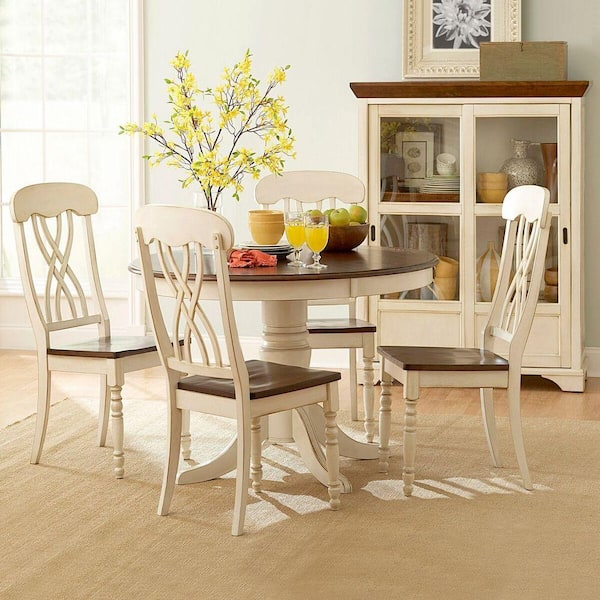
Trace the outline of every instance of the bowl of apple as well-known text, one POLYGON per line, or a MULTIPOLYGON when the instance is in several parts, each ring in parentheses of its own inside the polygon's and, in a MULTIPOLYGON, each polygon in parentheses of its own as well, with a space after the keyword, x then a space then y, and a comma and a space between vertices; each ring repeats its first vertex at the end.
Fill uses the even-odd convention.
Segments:
POLYGON ((364 241, 368 234, 367 211, 360 205, 353 204, 347 208, 343 207, 324 211, 328 216, 329 220, 329 237, 324 252, 342 252, 352 250, 358 246, 364 241))

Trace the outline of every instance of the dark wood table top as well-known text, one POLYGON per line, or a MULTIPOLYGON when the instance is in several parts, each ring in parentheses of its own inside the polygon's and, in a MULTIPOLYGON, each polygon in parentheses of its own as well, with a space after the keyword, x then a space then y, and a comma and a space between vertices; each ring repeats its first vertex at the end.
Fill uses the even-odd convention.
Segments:
MULTIPOLYGON (((362 246, 350 252, 335 252, 323 253, 321 262, 327 265, 327 269, 317 272, 305 267, 291 267, 286 258, 279 258, 276 267, 241 268, 229 268, 231 282, 251 281, 256 282, 297 281, 343 279, 352 279, 414 272, 434 267, 438 261, 438 257, 427 251, 369 246, 362 246)), ((141 275, 140 259, 136 259, 129 266, 129 270, 136 275, 141 275)), ((214 272, 206 271, 204 280, 215 280, 214 272)), ((305 261, 310 257, 310 252, 302 256, 305 261)), ((158 262, 155 269, 159 277, 158 262)))

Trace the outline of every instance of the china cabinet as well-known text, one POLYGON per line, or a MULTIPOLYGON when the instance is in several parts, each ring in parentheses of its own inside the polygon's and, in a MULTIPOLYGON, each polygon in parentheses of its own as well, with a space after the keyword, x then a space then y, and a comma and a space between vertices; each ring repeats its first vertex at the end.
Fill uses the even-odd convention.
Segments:
POLYGON ((369 199, 370 245, 430 250, 441 257, 432 286, 370 298, 367 304, 368 319, 377 323, 378 343, 462 346, 478 345, 495 284, 496 252, 500 253, 503 237, 501 199, 509 188, 526 178, 551 188, 552 233, 546 260, 546 276, 524 358, 524 373, 541 375, 557 383, 563 390, 584 391, 586 372, 583 313, 583 110, 588 81, 503 82, 458 80, 452 81, 415 81, 349 84, 359 102, 360 117, 359 146, 360 175, 367 185, 369 199))

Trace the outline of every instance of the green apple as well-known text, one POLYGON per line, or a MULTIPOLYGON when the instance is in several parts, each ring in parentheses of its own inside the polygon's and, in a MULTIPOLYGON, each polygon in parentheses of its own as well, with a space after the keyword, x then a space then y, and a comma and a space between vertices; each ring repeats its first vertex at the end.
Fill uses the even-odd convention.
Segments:
POLYGON ((311 209, 306 212, 306 213, 309 217, 314 218, 314 222, 318 222, 318 219, 323 216, 323 213, 318 209, 311 209))
POLYGON ((354 221, 363 224, 367 222, 367 212, 365 208, 356 204, 354 204, 349 207, 348 211, 350 216, 351 221, 354 221))
POLYGON ((344 226, 350 224, 350 214, 346 208, 338 208, 331 211, 329 215, 329 219, 330 225, 335 226, 344 226))

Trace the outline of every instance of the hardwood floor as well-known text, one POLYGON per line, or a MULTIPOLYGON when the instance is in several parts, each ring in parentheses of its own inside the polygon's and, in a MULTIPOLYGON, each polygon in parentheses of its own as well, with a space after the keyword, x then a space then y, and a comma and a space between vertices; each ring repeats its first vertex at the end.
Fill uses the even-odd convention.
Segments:
MULTIPOLYGON (((528 376, 523 378, 522 397, 522 416, 541 417, 559 417, 567 419, 600 420, 600 378, 588 378, 585 393, 563 392, 553 383, 540 377, 528 376)), ((0 428, 23 419, 36 412, 37 374, 34 352, 14 351, 0 351, 0 428)), ((420 414, 480 414, 478 390, 451 389, 427 389, 422 391, 418 409, 420 414)), ((164 383, 161 367, 128 374, 123 392, 124 402, 128 397, 158 401, 164 399, 164 383)), ((97 377, 93 375, 84 375, 65 373, 53 374, 53 403, 70 396, 93 397, 97 395, 97 377)), ((505 393, 500 389, 496 394, 496 411, 499 416, 506 415, 505 393)), ((394 386, 392 410, 402 411, 401 386, 394 386)), ((348 409, 347 377, 343 377, 340 393, 341 407, 348 409)), ((377 402, 378 388, 375 393, 377 402)))

